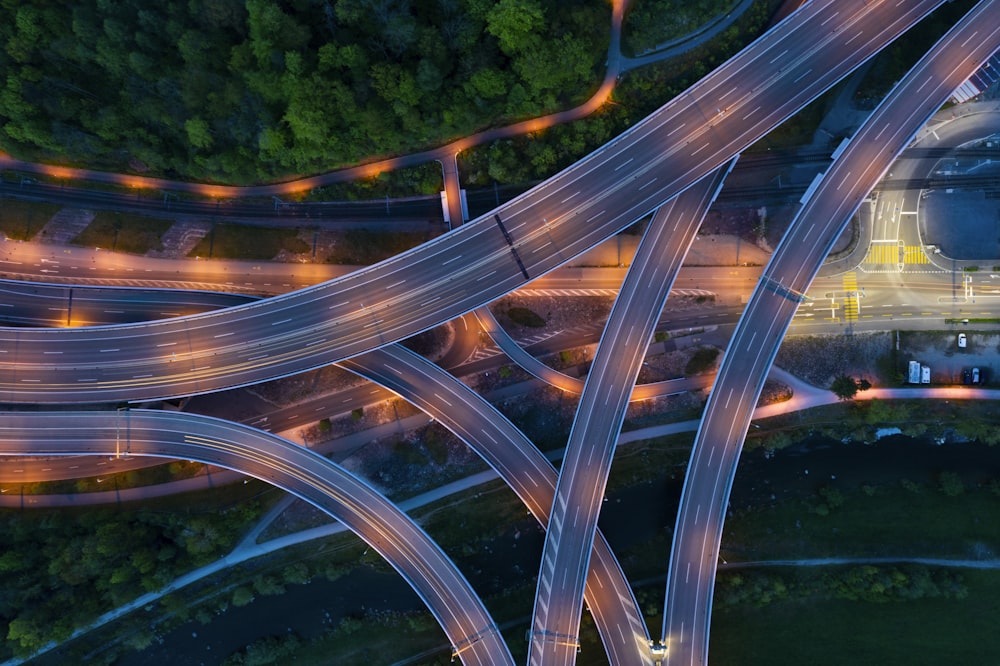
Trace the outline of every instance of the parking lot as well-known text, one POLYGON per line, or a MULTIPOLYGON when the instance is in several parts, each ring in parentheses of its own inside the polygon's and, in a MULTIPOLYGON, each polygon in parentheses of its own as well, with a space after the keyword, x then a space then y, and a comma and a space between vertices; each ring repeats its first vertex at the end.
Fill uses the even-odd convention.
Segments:
POLYGON ((993 332, 978 332, 973 329, 953 332, 940 332, 906 331, 900 332, 900 358, 904 364, 912 359, 931 368, 931 383, 941 385, 964 383, 963 371, 968 370, 970 384, 972 368, 980 368, 981 384, 990 383, 997 378, 997 372, 1000 368, 1000 334, 993 332), (958 342, 958 333, 966 334, 966 348, 960 348, 958 342))

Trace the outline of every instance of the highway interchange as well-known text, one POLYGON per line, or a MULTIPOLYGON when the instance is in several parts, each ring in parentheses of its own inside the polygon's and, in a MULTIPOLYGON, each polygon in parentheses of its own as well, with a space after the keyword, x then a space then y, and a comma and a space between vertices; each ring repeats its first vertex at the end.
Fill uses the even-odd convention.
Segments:
POLYGON ((493 301, 526 281, 493 217, 499 214, 531 278, 541 276, 642 217, 730 158, 839 80, 941 2, 872 3, 812 1, 689 90, 609 144, 491 214, 392 259, 332 281, 255 304, 211 313, 118 327, 23 330, 0 329, 0 399, 13 403, 134 401, 190 395, 260 382, 318 367, 409 336, 493 301), (609 169, 616 177, 609 185, 605 176, 609 169))
POLYGON ((513 664, 513 660, 497 626, 468 582, 442 550, 410 518, 368 484, 314 452, 260 430, 222 420, 189 414, 156 410, 130 410, 121 416, 108 412, 4 413, 0 419, 0 452, 6 455, 25 455, 25 434, 30 432, 30 455, 94 455, 115 456, 121 454, 187 459, 235 469, 281 487, 324 510, 351 529, 385 557, 411 585, 438 620, 463 663, 488 665, 513 664))
MULTIPOLYGON (((277 298, 203 315, 118 327, 40 330, 5 329, 0 335, 2 394, 8 402, 88 402, 188 395, 256 382, 358 355, 473 309, 524 282, 520 267, 510 260, 513 246, 531 277, 541 275, 671 198, 728 157, 837 80, 877 50, 893 36, 939 3, 909 3, 905 15, 888 3, 813 3, 747 50, 751 68, 735 64, 675 105, 661 110, 661 121, 643 123, 599 152, 498 211, 513 240, 509 244, 490 216, 397 258, 336 281, 277 298), (681 139, 699 142, 685 164, 665 163, 662 156, 676 154, 686 145, 668 137, 690 122, 692 126, 681 139), (806 92, 773 100, 775 111, 763 110, 755 95, 778 91, 792 79, 806 92), (616 185, 600 191, 590 182, 609 167, 620 172, 616 185), (709 98, 706 90, 733 102, 705 115, 698 110, 709 98), (744 93, 724 92, 727 78, 738 75, 744 93), (879 26, 877 42, 860 38, 867 26, 879 26), (805 52, 791 64, 782 64, 790 48, 805 52), (573 200, 582 192, 603 192, 582 204, 573 200), (650 125, 677 128, 670 132, 638 131, 650 125), (831 22, 835 16, 840 39, 828 38, 831 22), (824 62, 823 73, 812 74, 817 62, 824 62), (468 286, 491 279, 477 291, 468 286), (827 66, 832 59, 843 63, 840 68, 827 66), (760 65, 769 53, 771 67, 760 65)), ((837 234, 826 233, 810 244, 795 243, 794 247, 811 249, 795 279, 764 278, 754 297, 766 292, 786 317, 769 320, 778 342, 799 303, 787 295, 804 292, 837 234)), ((907 119, 916 125, 880 129, 900 145, 888 156, 874 143, 861 163, 871 166, 863 179, 848 170, 838 183, 857 189, 839 204, 853 211, 890 162, 936 107, 916 109, 907 119)), ((535 628, 532 640, 551 646, 545 635, 562 635, 566 648, 551 661, 539 654, 539 663, 572 663, 580 605, 571 598, 583 589, 583 574, 557 598, 562 620, 572 625, 567 631, 535 628)), ((593 381, 628 396, 642 352, 613 379, 593 381)), ((726 423, 741 440, 748 423, 711 416, 712 399, 703 426, 726 423)), ((591 537, 585 535, 563 552, 583 559, 585 572, 591 537)), ((552 519, 588 503, 556 504, 552 519)), ((603 489, 606 469, 587 481, 586 487, 603 489)), ((757 398, 752 386, 737 395, 751 407, 757 398)), ((711 592, 715 558, 708 558, 712 572, 701 579, 711 592)), ((841 211, 830 217, 831 230, 847 219, 841 211)), ((615 412, 610 409, 605 430, 617 430, 615 412)), ((644 350, 652 323, 644 335, 632 340, 644 350)), ((585 464, 568 461, 566 469, 587 469, 585 464)), ((863 157, 845 153, 838 165, 863 157)), ((588 501, 599 508, 602 490, 588 501)), ((723 373, 737 356, 727 353, 723 373)), ((787 236, 770 269, 788 245, 787 236)), ((763 378, 759 368, 745 377, 763 378)), ((452 641, 461 648, 469 642, 462 638, 452 641)), ((480 635, 465 626, 463 636, 480 635)), ((960 76, 958 68, 940 74, 960 76)), ((632 269, 639 274, 645 262, 639 262, 632 269)), ((810 219, 827 220, 825 211, 810 219)), ((547 573, 543 563, 539 589, 547 573)), ((806 206, 820 199, 822 188, 806 206)), ((559 486, 573 481, 564 475, 559 486)), ((673 649, 675 635, 666 635, 673 649)))
POLYGON ((1000 10, 991 0, 979 3, 899 84, 859 130, 799 212, 768 265, 731 340, 701 422, 686 478, 676 527, 667 584, 663 636, 671 651, 670 664, 707 663, 712 595, 722 529, 739 455, 764 380, 784 335, 815 274, 852 215, 898 155, 951 93, 1000 47, 1000 10))
POLYGON ((582 593, 587 577, 589 553, 586 546, 593 539, 615 448, 630 396, 662 309, 684 258, 729 169, 723 168, 709 175, 657 211, 651 219, 609 318, 579 401, 559 477, 538 580, 528 663, 573 662, 578 644, 576 636, 583 600, 582 593))

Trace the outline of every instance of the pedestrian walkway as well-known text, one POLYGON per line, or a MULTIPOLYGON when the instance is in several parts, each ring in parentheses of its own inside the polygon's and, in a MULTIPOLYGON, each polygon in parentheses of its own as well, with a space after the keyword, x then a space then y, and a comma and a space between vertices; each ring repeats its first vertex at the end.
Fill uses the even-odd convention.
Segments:
POLYGON ((898 241, 885 242, 873 241, 863 261, 866 269, 884 269, 888 267, 895 267, 898 271, 907 265, 922 265, 931 263, 929 259, 921 246, 907 246, 898 241))
POLYGON ((64 208, 56 213, 34 236, 33 241, 56 245, 67 245, 86 229, 96 216, 93 211, 70 208, 64 208))
POLYGON ((859 308, 858 289, 856 273, 852 271, 844 274, 842 280, 845 296, 844 294, 843 312, 845 321, 850 322, 855 322, 858 318, 859 308))

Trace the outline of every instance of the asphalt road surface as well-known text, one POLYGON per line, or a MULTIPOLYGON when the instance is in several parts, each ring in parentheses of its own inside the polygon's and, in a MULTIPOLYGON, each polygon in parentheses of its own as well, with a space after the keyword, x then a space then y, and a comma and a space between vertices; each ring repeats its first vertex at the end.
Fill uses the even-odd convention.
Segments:
POLYGON ((822 261, 857 207, 905 146, 948 97, 987 58, 1000 47, 1000 7, 992 0, 984 0, 918 63, 861 128, 798 215, 768 265, 727 350, 699 430, 687 473, 676 525, 668 575, 663 638, 668 647, 668 664, 707 664, 712 596, 721 534, 730 491, 745 433, 766 375, 783 336, 822 261))
POLYGON ((714 196, 718 193, 728 169, 721 169, 705 178, 657 211, 650 222, 607 323, 581 396, 560 473, 543 553, 536 594, 528 663, 574 663, 585 587, 588 579, 589 561, 610 468, 625 411, 649 343, 677 273, 714 196))
POLYGON ((382 555, 405 578, 437 618, 463 664, 513 665, 513 660, 495 623, 463 575, 430 537, 405 514, 372 487, 321 456, 288 441, 250 427, 216 419, 177 412, 130 410, 122 421, 114 412, 9 412, 0 414, 0 454, 5 455, 115 455, 120 451, 133 455, 188 459, 233 469, 273 484, 304 499, 345 524, 382 555))
POLYGON ((500 225, 491 214, 404 254, 334 281, 251 305, 211 313, 129 326, 35 330, 0 329, 0 400, 15 403, 133 401, 198 394, 289 375, 349 357, 425 330, 484 304, 549 271, 625 227, 694 183, 834 84, 943 0, 912 0, 908 3, 814 0, 646 120, 591 155, 498 210, 500 225))

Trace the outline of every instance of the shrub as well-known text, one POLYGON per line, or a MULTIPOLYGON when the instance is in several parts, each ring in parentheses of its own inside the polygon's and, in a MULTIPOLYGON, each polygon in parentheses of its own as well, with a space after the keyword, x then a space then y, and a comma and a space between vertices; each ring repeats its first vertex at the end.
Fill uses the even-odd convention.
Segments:
POLYGON ((240 586, 234 590, 232 598, 232 604, 236 607, 242 607, 247 605, 253 601, 254 597, 253 592, 248 588, 244 586, 240 586))
POLYGON ((703 373, 711 368, 719 354, 719 349, 712 347, 701 347, 695 353, 686 365, 684 374, 688 376, 703 373))
POLYGON ((507 316, 515 323, 522 326, 534 328, 540 328, 545 326, 546 320, 528 308, 520 307, 512 307, 507 311, 507 316))
POLYGON ((954 472, 942 472, 939 477, 940 489, 943 494, 949 497, 956 497, 963 494, 965 489, 964 484, 958 474, 954 472))

